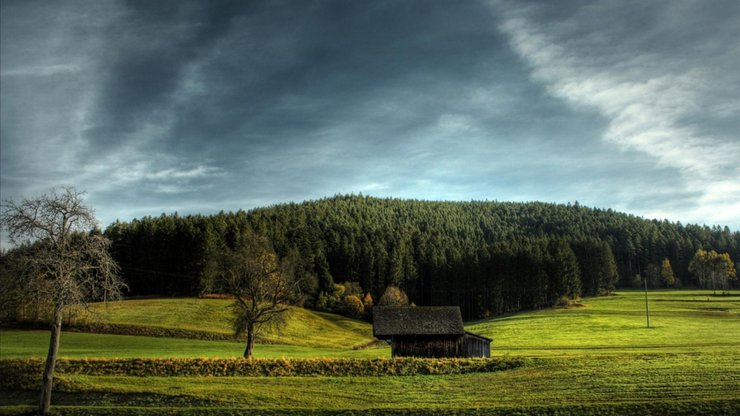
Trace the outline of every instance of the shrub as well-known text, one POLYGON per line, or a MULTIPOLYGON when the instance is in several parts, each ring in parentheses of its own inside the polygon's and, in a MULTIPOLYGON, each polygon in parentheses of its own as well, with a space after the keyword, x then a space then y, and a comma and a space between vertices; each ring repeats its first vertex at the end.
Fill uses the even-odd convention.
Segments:
POLYGON ((362 301, 364 309, 364 318, 371 321, 372 319, 373 298, 371 294, 367 292, 362 300, 362 301))
POLYGON ((222 300, 224 299, 229 300, 233 300, 234 296, 229 294, 215 293, 207 293, 199 296, 200 298, 205 299, 218 299, 222 300))
POLYGON ((321 291, 318 296, 316 300, 315 305, 316 309, 322 311, 328 311, 328 297, 324 291, 321 291))
POLYGON ((362 300, 362 289, 358 282, 351 282, 347 281, 340 284, 335 284, 331 293, 324 292, 320 292, 316 300, 315 305, 316 309, 323 311, 341 314, 353 318, 360 319, 364 318, 367 310, 366 306, 369 297, 370 308, 372 308, 372 298, 369 294, 364 297, 365 301, 362 300))
POLYGON ((383 306, 404 306, 409 305, 409 300, 407 295, 399 288, 395 286, 388 286, 378 302, 378 305, 383 306))
POLYGON ((566 295, 562 295, 558 300, 555 305, 555 306, 560 307, 567 307, 571 306, 571 299, 566 295))
POLYGON ((321 291, 315 303, 317 309, 328 312, 339 313, 343 313, 343 301, 346 292, 346 288, 344 284, 334 284, 332 293, 328 293, 321 291))
POLYGON ((356 295, 345 296, 343 303, 343 311, 345 315, 354 318, 358 319, 362 319, 364 315, 364 306, 362 302, 356 295))
POLYGON ((347 296, 354 295, 359 298, 362 296, 363 290, 359 283, 360 282, 356 282, 346 281, 341 284, 344 288, 344 295, 347 296))

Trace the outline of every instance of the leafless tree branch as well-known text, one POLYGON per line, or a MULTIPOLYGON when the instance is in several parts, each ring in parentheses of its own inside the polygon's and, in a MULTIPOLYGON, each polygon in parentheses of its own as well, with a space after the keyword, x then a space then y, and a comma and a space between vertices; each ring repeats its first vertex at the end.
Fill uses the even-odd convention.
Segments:
POLYGON ((293 268, 282 265, 267 238, 248 233, 243 235, 240 242, 234 250, 228 250, 223 256, 222 262, 225 285, 230 294, 235 297, 233 308, 234 318, 234 329, 237 334, 247 333, 247 343, 244 356, 251 359, 255 335, 261 326, 279 321, 288 309, 287 305, 294 301, 298 287, 291 272, 293 268))
POLYGON ((36 302, 40 305, 52 307, 53 315, 51 324, 52 334, 42 388, 40 414, 47 414, 49 409, 53 374, 60 337, 62 310, 69 305, 87 305, 88 301, 118 299, 126 285, 118 276, 119 269, 109 253, 109 240, 94 230, 97 224, 93 210, 84 205, 83 193, 71 187, 52 189, 48 194, 36 198, 24 199, 18 203, 11 200, 2 202, 0 206, 0 224, 8 233, 10 240, 18 246, 9 255, 12 284, 25 301, 36 302))

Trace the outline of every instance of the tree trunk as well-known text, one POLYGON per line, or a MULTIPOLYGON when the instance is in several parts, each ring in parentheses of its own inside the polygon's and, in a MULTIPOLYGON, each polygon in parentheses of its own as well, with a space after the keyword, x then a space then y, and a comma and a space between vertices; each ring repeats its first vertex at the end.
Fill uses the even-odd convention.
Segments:
POLYGON ((41 393, 39 414, 43 416, 48 414, 50 406, 52 387, 53 376, 56 362, 60 339, 63 311, 62 304, 55 307, 51 331, 50 343, 44 372, 42 382, 42 389, 41 393))
POLYGON ((254 344, 254 324, 247 324, 247 335, 246 348, 244 353, 244 357, 251 361, 252 357, 252 353, 254 344))

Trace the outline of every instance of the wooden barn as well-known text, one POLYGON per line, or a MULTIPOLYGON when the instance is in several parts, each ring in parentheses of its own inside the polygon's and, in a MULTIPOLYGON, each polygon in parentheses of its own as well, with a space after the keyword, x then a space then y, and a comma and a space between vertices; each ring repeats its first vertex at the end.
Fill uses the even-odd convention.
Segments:
POLYGON ((393 357, 407 356, 422 357, 490 357, 490 347, 491 339, 465 331, 459 307, 374 307, 373 312, 373 333, 376 338, 388 341, 391 346, 393 357))

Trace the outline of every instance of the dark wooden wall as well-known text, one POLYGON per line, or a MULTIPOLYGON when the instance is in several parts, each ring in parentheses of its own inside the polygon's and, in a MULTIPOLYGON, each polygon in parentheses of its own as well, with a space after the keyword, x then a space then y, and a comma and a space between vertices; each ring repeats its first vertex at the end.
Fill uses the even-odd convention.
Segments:
POLYGON ((391 342, 392 357, 421 357, 434 358, 457 357, 490 357, 490 341, 486 339, 469 334, 462 336, 424 336, 420 335, 400 336, 394 336, 391 342))
POLYGON ((405 356, 438 358, 451 357, 460 357, 464 356, 464 349, 463 336, 429 336, 413 335, 411 336, 397 336, 393 338, 391 343, 392 353, 393 357, 403 357, 405 356))
POLYGON ((490 357, 490 345, 491 341, 467 333, 464 337, 464 357, 490 357))

